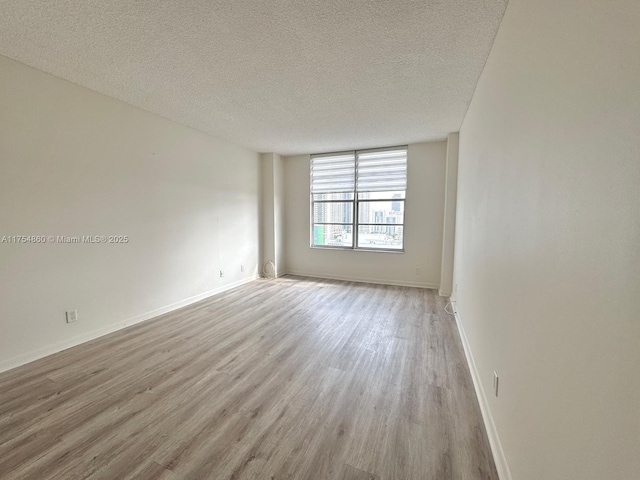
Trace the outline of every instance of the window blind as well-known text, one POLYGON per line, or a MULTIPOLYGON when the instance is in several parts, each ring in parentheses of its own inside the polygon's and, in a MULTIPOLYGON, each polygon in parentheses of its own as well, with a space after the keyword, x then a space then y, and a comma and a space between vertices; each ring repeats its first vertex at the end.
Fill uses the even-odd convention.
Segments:
POLYGON ((348 152, 348 153, 313 155, 311 157, 311 194, 337 192, 353 192, 355 189, 355 152, 348 152))
POLYGON ((357 152, 357 192, 397 191, 406 189, 407 179, 407 147, 402 148, 357 152))

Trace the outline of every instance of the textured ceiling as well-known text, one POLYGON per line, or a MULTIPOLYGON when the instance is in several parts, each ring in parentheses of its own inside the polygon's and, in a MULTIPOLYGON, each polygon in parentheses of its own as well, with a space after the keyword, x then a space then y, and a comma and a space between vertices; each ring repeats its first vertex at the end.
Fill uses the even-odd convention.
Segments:
POLYGON ((73 82, 192 127, 258 151, 293 154, 411 143, 440 139, 459 129, 508 0, 160 0, 0 0, 0 53, 73 82))

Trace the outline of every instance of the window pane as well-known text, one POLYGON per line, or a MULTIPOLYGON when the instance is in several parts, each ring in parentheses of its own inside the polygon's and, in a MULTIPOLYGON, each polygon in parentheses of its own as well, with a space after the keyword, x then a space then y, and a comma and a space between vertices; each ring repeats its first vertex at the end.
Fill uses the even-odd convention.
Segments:
POLYGON ((395 201, 358 201, 358 219, 360 224, 398 224, 402 225, 404 222, 404 212, 405 202, 400 199, 395 201))
POLYGON ((353 212, 353 202, 314 202, 313 207, 313 223, 337 223, 352 224, 353 212))
POLYGON ((338 225, 333 224, 313 225, 313 245, 316 246, 353 247, 353 233, 351 225, 338 225))
POLYGON ((360 226, 358 230, 358 248, 385 249, 394 249, 403 250, 403 227, 399 226, 379 225, 372 225, 370 226, 360 226))
POLYGON ((338 193, 329 193, 313 194, 313 200, 317 201, 326 200, 341 200, 350 201, 354 199, 354 192, 340 192, 338 193))

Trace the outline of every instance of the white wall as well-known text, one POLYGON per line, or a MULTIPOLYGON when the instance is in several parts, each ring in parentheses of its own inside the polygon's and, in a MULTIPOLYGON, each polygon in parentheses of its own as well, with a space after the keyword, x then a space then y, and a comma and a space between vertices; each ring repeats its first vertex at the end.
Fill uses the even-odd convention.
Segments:
POLYGON ((592 0, 511 0, 460 132, 460 146, 455 275, 458 284, 457 307, 497 431, 514 480, 630 480, 640 473, 640 74, 640 4, 635 0, 596 1, 592 0), (493 369, 500 374, 500 397, 491 396, 493 369))
POLYGON ((440 279, 445 180, 446 141, 408 145, 408 180, 405 217, 405 253, 386 253, 343 250, 310 249, 310 217, 309 192, 310 186, 309 155, 285 157, 284 162, 286 204, 285 209, 285 260, 287 272, 312 276, 438 288, 440 279))
POLYGON ((274 153, 263 153, 261 156, 261 217, 260 221, 261 243, 260 270, 261 274, 266 263, 270 261, 275 263, 275 231, 277 227, 275 222, 274 207, 274 178, 273 173, 274 153))
POLYGON ((455 241, 456 204, 457 198, 458 160, 459 150, 459 132, 448 134, 447 143, 444 216, 443 225, 442 260, 441 265, 441 274, 439 290, 439 294, 443 296, 451 296, 453 289, 454 257, 455 241))
POLYGON ((284 235, 285 227, 285 219, 284 212, 286 200, 285 196, 284 175, 284 163, 281 156, 275 154, 273 165, 273 185, 274 195, 273 199, 274 211, 274 220, 275 230, 274 235, 275 259, 275 275, 279 276, 286 272, 285 253, 286 248, 284 235))
POLYGON ((259 154, 221 141, 5 58, 0 56, 0 235, 128 235, 128 244, 0 244, 0 371, 14 366, 229 287, 255 277, 258 263, 259 154), (64 310, 77 308, 80 321, 66 325, 64 310), (226 271, 223 279, 219 277, 219 269, 226 271))
POLYGON ((261 271, 275 276, 282 275, 285 270, 284 262, 284 182, 283 161, 280 155, 272 153, 263 153, 261 157, 262 195, 262 219, 261 223, 262 241, 261 271), (273 272, 265 265, 269 262, 273 262, 273 272))

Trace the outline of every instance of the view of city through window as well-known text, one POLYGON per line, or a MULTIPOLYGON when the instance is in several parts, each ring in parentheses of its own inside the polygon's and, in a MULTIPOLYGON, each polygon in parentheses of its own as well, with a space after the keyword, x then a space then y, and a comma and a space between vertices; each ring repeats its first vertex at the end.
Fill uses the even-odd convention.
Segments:
POLYGON ((404 192, 395 192, 369 192, 359 193, 356 206, 353 192, 348 192, 329 194, 315 194, 313 201, 313 244, 317 246, 354 247, 353 227, 354 208, 357 206, 358 218, 357 247, 362 248, 403 249, 404 209, 404 192))
POLYGON ((404 250, 404 222, 407 161, 407 146, 316 155, 311 156, 311 198, 312 218, 311 245, 315 247, 351 248, 375 250, 404 250))

